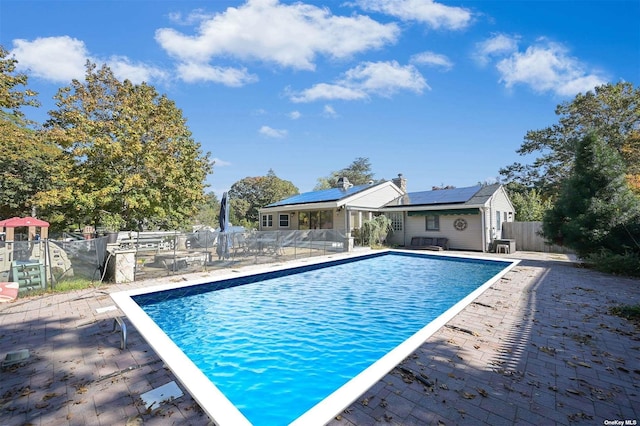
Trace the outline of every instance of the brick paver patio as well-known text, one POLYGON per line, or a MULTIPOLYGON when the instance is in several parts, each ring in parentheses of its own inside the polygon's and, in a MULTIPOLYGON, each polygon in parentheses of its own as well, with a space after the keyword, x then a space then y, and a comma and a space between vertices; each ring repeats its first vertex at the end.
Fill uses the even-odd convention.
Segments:
MULTIPOLYGON (((640 331, 633 323, 607 313, 612 306, 640 303, 640 280, 614 277, 578 267, 558 256, 518 252, 511 256, 522 258, 521 263, 425 342, 414 354, 394 369, 329 424, 333 426, 370 425, 454 425, 458 424, 521 425, 611 425, 617 420, 640 421, 640 331)), ((120 350, 120 334, 113 333, 114 317, 122 315, 119 310, 108 310, 113 304, 108 292, 156 284, 160 281, 104 286, 81 291, 24 298, 0 305, 0 361, 9 352, 27 348, 31 356, 23 363, 0 371, 0 425, 209 425, 210 420, 188 393, 156 409, 147 410, 139 396, 176 379, 133 327, 129 327, 128 348, 120 350)), ((179 276, 169 280, 191 279, 179 276)))

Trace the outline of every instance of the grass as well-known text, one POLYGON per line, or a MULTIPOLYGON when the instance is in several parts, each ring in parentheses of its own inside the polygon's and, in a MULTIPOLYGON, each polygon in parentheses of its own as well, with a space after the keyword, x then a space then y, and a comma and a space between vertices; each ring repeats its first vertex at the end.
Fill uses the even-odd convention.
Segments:
POLYGON ((640 322, 640 304, 635 305, 624 305, 616 307, 610 309, 610 313, 617 316, 636 322, 640 322))
POLYGON ((23 297, 47 294, 69 292, 67 291, 81 290, 89 288, 96 288, 103 284, 99 281, 95 281, 83 278, 75 278, 57 282, 55 283, 52 289, 49 285, 47 289, 37 289, 23 293, 21 293, 19 297, 23 297))
POLYGON ((102 282, 81 278, 73 278, 75 279, 66 280, 56 283, 53 289, 49 291, 56 293, 60 292, 64 292, 74 290, 80 290, 88 288, 94 288, 99 286, 103 284, 102 282))

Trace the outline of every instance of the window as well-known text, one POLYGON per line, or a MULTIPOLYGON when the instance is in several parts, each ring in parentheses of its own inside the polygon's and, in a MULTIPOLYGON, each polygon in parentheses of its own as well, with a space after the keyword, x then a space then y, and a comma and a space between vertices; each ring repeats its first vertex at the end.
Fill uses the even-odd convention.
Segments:
POLYGON ((391 224, 393 231, 402 231, 403 229, 402 213, 394 212, 390 213, 386 213, 386 216, 391 220, 391 224))
POLYGON ((280 214, 279 217, 279 227, 284 228, 288 228, 289 226, 289 215, 287 214, 280 214))
POLYGON ((426 226, 426 230, 429 231, 438 231, 439 229, 439 216, 435 215, 427 215, 425 218, 426 226))
POLYGON ((266 215, 262 215, 262 227, 272 227, 273 225, 273 215, 269 214, 264 214, 266 215))
POLYGON ((321 211, 316 211, 300 212, 298 220, 298 228, 302 230, 307 229, 333 229, 333 212, 330 210, 325 210, 321 211))
POLYGON ((501 213, 502 212, 498 211, 496 213, 496 228, 497 230, 501 230, 501 213))

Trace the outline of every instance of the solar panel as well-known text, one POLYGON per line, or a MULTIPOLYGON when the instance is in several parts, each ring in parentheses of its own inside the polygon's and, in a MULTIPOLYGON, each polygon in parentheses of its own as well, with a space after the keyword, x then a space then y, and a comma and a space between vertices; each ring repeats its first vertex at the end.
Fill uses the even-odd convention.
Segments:
POLYGON ((407 194, 409 198, 409 202, 404 205, 415 205, 444 204, 464 203, 470 199, 481 189, 480 185, 477 186, 460 188, 414 192, 407 194))
POLYGON ((365 184, 367 185, 359 185, 351 187, 347 189, 337 188, 332 188, 324 190, 314 191, 296 195, 280 201, 268 205, 265 207, 276 207, 290 205, 312 203, 332 201, 336 201, 344 197, 349 196, 371 187, 372 185, 365 184))

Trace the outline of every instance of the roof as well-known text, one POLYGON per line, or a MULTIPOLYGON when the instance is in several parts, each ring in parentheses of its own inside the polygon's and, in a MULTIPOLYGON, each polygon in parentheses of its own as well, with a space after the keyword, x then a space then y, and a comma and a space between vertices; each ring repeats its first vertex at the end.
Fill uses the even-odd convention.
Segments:
POLYGON ((476 205, 485 204, 496 192, 501 186, 501 184, 492 184, 490 185, 482 186, 479 191, 476 192, 473 197, 466 202, 466 204, 471 204, 476 205))
POLYGON ((447 189, 416 192, 408 193, 384 207, 405 207, 426 206, 449 205, 460 205, 460 207, 472 205, 481 205, 487 202, 500 186, 500 184, 494 184, 485 186, 479 185, 470 187, 447 189))
POLYGON ((32 217, 26 217, 22 218, 16 217, 5 219, 6 220, 0 220, 0 227, 8 228, 37 226, 38 227, 49 227, 50 224, 48 222, 32 217))
POLYGON ((296 195, 273 203, 266 206, 266 208, 286 206, 291 205, 315 203, 337 201, 376 186, 371 184, 365 184, 363 185, 357 185, 346 189, 340 188, 333 188, 322 190, 308 192, 296 195))

